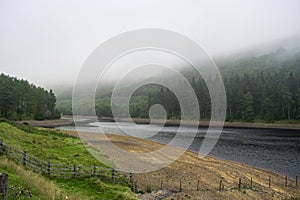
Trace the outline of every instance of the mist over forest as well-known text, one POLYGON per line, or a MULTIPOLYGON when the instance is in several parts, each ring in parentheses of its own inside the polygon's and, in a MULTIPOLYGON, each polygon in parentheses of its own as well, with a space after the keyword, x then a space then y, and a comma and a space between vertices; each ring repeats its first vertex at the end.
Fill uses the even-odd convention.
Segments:
MULTIPOLYGON (((286 120, 291 121, 300 119, 300 55, 299 40, 294 40, 283 46, 273 45, 277 49, 269 50, 265 50, 265 54, 257 50, 246 51, 231 55, 216 58, 215 60, 221 73, 226 91, 227 104, 226 113, 226 121, 244 121, 248 122, 259 121, 273 122, 280 120, 286 120)), ((72 115, 72 97, 73 87, 69 86, 61 86, 48 90, 30 83, 26 80, 20 79, 3 74, 0 77, 1 84, 0 97, 1 97, 0 114, 3 117, 15 120, 26 119, 54 119, 60 117, 60 113, 64 115, 72 115)), ((141 84, 136 87, 138 88, 129 99, 129 109, 131 117, 138 118, 149 118, 149 110, 152 105, 159 104, 163 106, 166 110, 168 119, 181 119, 181 111, 179 103, 175 95, 169 88, 156 84, 141 84)), ((111 81, 97 88, 95 96, 95 109, 91 103, 82 101, 83 106, 79 108, 80 115, 92 115, 94 108, 98 117, 115 117, 119 118, 126 117, 126 106, 123 102, 130 97, 122 95, 146 77, 141 73, 137 73, 126 82, 120 89, 116 98, 118 102, 113 102, 118 111, 118 116, 112 114, 112 103, 111 98, 114 85, 117 81, 111 81)), ((208 120, 211 116, 211 100, 205 80, 191 69, 186 67, 179 68, 181 74, 187 79, 193 88, 197 98, 200 111, 200 120, 208 120)), ((180 87, 182 83, 170 74, 162 72, 161 79, 165 79, 180 87)), ((214 77, 208 77, 209 84, 214 84, 214 77)), ((82 85, 82 93, 90 86, 82 85)))
MULTIPOLYGON (((298 37, 281 44, 272 44, 267 47, 262 45, 261 49, 257 48, 235 54, 215 58, 216 63, 221 73, 225 87, 227 96, 227 107, 226 120, 231 121, 246 121, 248 122, 260 120, 271 122, 278 120, 295 120, 300 119, 300 51, 298 37)), ((155 104, 160 104, 164 106, 167 112, 168 119, 181 119, 180 107, 175 95, 168 88, 155 84, 147 84, 136 90, 130 100, 130 111, 131 117, 140 118, 149 118, 149 108, 155 104)), ((199 103, 201 119, 209 119, 211 112, 211 102, 208 90, 203 78, 194 75, 193 71, 183 67, 180 72, 188 79, 194 90, 197 96, 199 103)), ((112 84, 97 90, 95 97, 95 110, 98 117, 113 117, 111 109, 111 97, 113 85, 112 84)), ((72 115, 72 87, 54 90, 58 97, 57 107, 60 112, 67 115, 72 115)), ((81 110, 83 115, 92 113, 93 107, 86 105, 81 110)), ((122 109, 125 109, 123 104, 115 105, 120 110, 119 115, 114 117, 122 117, 122 109)), ((120 103, 124 99, 129 97, 124 97, 120 96, 120 103)), ((121 89, 126 91, 126 87, 130 88, 129 84, 121 89)), ((165 75, 166 79, 173 79, 165 75)), ((213 83, 214 77, 210 78, 213 83)))

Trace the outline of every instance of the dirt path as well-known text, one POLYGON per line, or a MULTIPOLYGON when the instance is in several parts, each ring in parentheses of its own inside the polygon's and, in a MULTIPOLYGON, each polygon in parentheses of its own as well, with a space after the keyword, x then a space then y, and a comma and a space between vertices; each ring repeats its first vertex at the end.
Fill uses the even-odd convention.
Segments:
MULTIPOLYGON (((142 192, 153 192, 147 194, 139 195, 140 199, 204 199, 288 199, 292 197, 296 197, 300 198, 300 186, 296 187, 294 179, 288 178, 287 182, 289 186, 285 187, 285 176, 252 167, 239 163, 217 159, 212 157, 199 158, 197 153, 186 151, 179 159, 167 167, 154 172, 134 175, 134 181, 136 181, 138 190, 142 192), (240 190, 238 187, 239 178, 241 178, 241 185, 240 190), (219 191, 221 178, 222 180, 221 191, 219 191), (180 192, 180 179, 181 183, 182 192, 180 192), (271 180, 271 184, 269 188, 269 177, 271 180), (252 179, 252 189, 251 186, 251 177, 252 179), (199 191, 196 190, 198 186, 199 191)), ((107 135, 114 144, 128 151, 141 152, 149 152, 160 148, 164 145, 151 141, 117 135, 107 135)), ((64 131, 63 132, 77 137, 77 131, 64 131)), ((82 135, 89 135, 90 133, 81 132, 82 135)))

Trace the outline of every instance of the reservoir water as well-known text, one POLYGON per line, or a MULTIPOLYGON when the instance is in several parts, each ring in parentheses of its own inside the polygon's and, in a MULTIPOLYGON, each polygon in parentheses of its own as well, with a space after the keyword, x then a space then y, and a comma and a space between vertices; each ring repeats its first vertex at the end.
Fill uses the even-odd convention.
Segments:
MULTIPOLYGON (((217 157, 222 159, 235 161, 256 167, 276 172, 293 177, 300 174, 300 131, 294 130, 255 129, 228 128, 224 128, 220 137, 217 143, 209 154, 211 156, 217 157)), ((123 130, 127 131, 136 132, 136 134, 150 133, 160 131, 153 136, 146 138, 147 139, 161 143, 166 144, 172 140, 176 134, 178 127, 164 127, 156 126, 138 125, 138 127, 128 123, 124 122, 119 123, 123 131, 113 122, 100 122, 102 130, 106 133, 125 135, 123 130)), ((199 128, 197 134, 189 148, 192 151, 198 152, 201 146, 202 142, 207 130, 206 128, 199 128)), ((87 120, 83 120, 77 127, 78 130, 90 132, 99 132, 100 130, 98 126, 100 124, 87 120)), ((190 137, 192 129, 188 127, 185 127, 182 139, 190 137)), ((58 129, 67 130, 73 130, 77 128, 74 126, 62 126, 58 129)))

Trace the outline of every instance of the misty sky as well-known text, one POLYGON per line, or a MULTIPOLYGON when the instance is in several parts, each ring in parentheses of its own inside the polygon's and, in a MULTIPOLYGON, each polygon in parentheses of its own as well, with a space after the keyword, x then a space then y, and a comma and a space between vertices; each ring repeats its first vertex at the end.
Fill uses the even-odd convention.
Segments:
POLYGON ((235 51, 269 41, 289 37, 300 34, 300 0, 206 0, 208 1, 194 0, 130 0, 88 1, 34 0, 0 0, 0 71, 15 76, 26 79, 41 86, 48 86, 63 83, 73 83, 84 61, 93 50, 104 41, 117 34, 139 28, 161 28, 173 30, 188 36, 205 47, 209 55, 217 55, 235 51))

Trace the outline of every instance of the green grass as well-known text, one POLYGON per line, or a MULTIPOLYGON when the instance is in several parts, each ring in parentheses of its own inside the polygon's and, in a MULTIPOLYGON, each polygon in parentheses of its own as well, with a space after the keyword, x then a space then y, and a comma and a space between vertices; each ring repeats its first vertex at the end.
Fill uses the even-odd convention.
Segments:
MULTIPOLYGON (((64 134, 59 131, 47 129, 30 127, 26 125, 21 125, 0 121, 0 139, 2 139, 4 143, 17 149, 22 151, 26 151, 29 154, 45 161, 49 161, 53 163, 58 163, 82 165, 91 165, 95 164, 99 166, 105 166, 92 156, 82 143, 80 139, 64 134)), ((95 178, 67 179, 60 179, 41 177, 56 185, 61 191, 66 191, 68 194, 82 197, 78 199, 84 199, 83 197, 87 197, 89 199, 101 199, 105 200, 122 199, 127 200, 136 199, 136 196, 130 190, 128 186, 101 182, 99 179, 95 178)), ((26 188, 31 181, 21 176, 19 171, 10 170, 9 167, 2 167, 4 166, 1 162, 3 162, 4 156, 0 156, 0 161, 0 172, 4 172, 9 173, 9 184, 17 185, 26 188)), ((44 196, 43 191, 36 186, 31 186, 33 192, 37 195, 39 200, 44 196)), ((29 173, 33 173, 30 170, 25 170, 29 173)), ((52 198, 48 198, 49 196, 45 199, 54 199, 52 198)))
POLYGON ((5 122, 0 122, 0 139, 2 139, 4 143, 15 148, 19 150, 24 151, 31 155, 39 158, 45 161, 56 163, 66 164, 87 165, 91 165, 95 164, 99 166, 105 166, 92 156, 82 143, 80 139, 64 134, 58 131, 53 130, 49 130, 42 128, 37 128, 31 127, 24 125, 13 125, 9 123, 5 122))

